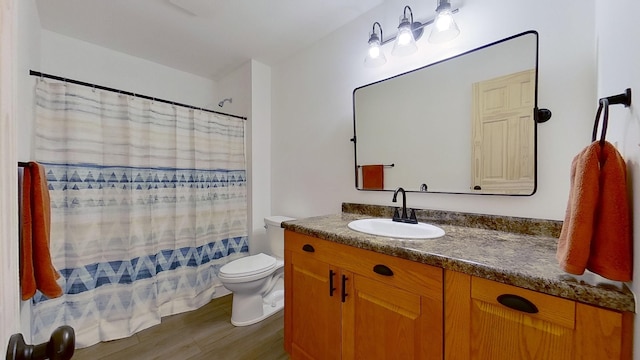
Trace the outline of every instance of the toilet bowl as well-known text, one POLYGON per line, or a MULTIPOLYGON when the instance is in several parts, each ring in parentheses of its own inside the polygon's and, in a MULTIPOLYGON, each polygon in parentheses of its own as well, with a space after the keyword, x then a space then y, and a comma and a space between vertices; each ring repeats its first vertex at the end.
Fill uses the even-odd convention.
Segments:
POLYGON ((284 231, 280 226, 283 221, 293 220, 293 218, 279 216, 265 217, 265 226, 269 243, 269 254, 263 253, 244 257, 230 262, 220 268, 218 276, 224 287, 233 292, 231 323, 236 326, 247 326, 263 320, 284 308, 284 231))

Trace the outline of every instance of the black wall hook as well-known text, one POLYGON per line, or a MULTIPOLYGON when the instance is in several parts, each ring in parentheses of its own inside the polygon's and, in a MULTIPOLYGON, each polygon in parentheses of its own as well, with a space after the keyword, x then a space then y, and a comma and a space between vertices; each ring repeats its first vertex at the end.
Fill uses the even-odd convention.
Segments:
POLYGON ((600 101, 601 102, 606 99, 607 100, 609 105, 623 104, 625 107, 629 107, 631 104, 631 89, 627 88, 624 93, 607 97, 601 98, 600 101))
POLYGON ((552 114, 550 110, 545 108, 541 109, 540 109, 536 107, 534 110, 535 121, 538 123, 543 123, 547 121, 551 118, 552 114))
POLYGON ((624 93, 607 97, 599 98, 599 106, 596 113, 592 135, 592 142, 596 140, 597 136, 597 132, 601 115, 604 111, 603 119, 599 142, 602 147, 605 143, 606 133, 608 124, 609 110, 609 105, 623 104, 625 107, 629 107, 631 104, 631 89, 627 88, 624 93))

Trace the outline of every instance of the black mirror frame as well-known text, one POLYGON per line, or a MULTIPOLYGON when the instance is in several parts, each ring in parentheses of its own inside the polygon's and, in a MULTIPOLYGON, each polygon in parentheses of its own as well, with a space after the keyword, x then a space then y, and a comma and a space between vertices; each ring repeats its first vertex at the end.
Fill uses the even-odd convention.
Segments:
POLYGON ((354 170, 355 188, 360 191, 394 191, 391 189, 362 189, 358 188, 359 178, 358 174, 357 149, 356 117, 355 110, 355 94, 358 89, 411 73, 443 62, 467 55, 474 52, 511 40, 515 38, 529 34, 534 34, 536 38, 535 81, 536 79, 534 98, 534 119, 535 123, 534 132, 535 151, 534 162, 534 186, 530 194, 501 194, 461 192, 417 191, 413 191, 407 190, 407 192, 418 193, 458 194, 465 195, 481 195, 504 196, 531 196, 535 194, 537 190, 537 174, 538 170, 537 159, 538 138, 537 124, 546 122, 552 117, 552 113, 549 109, 543 108, 538 108, 539 70, 539 35, 537 31, 533 30, 529 30, 489 43, 477 48, 472 49, 462 53, 406 72, 368 84, 355 88, 352 93, 353 121, 353 137, 349 140, 353 142, 354 150, 354 170))

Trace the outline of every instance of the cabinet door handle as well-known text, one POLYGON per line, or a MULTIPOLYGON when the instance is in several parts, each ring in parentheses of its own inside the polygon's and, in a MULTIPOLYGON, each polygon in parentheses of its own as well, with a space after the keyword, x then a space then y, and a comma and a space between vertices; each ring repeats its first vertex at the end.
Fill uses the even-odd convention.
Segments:
POLYGON ((539 312, 538 308, 532 302, 525 298, 517 295, 511 294, 502 294, 497 297, 497 301, 501 304, 509 308, 519 311, 534 314, 539 312))
POLYGON ((333 294, 333 293, 336 289, 334 286, 334 277, 336 274, 337 273, 330 269, 329 272, 329 294, 332 298, 333 294))
POLYGON ((313 246, 309 244, 305 244, 304 246, 303 244, 302 250, 306 252, 315 252, 315 250, 313 246))
POLYGON ((373 271, 378 274, 385 276, 393 276, 394 274, 392 270, 388 267, 386 265, 380 264, 378 264, 373 267, 373 271))
POLYGON ((342 279, 341 294, 341 301, 344 303, 348 294, 346 291, 346 282, 348 279, 349 278, 345 275, 342 275, 342 279))

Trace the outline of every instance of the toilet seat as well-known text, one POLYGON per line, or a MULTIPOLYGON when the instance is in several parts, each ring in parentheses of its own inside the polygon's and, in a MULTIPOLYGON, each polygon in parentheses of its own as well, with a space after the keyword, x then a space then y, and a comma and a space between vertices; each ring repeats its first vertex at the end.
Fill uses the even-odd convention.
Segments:
POLYGON ((219 273, 218 277, 229 282, 239 282, 250 281, 267 276, 274 272, 277 267, 277 260, 273 257, 262 253, 244 257, 230 262, 221 267, 219 273))

